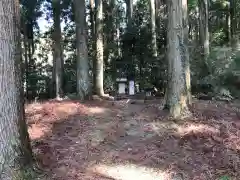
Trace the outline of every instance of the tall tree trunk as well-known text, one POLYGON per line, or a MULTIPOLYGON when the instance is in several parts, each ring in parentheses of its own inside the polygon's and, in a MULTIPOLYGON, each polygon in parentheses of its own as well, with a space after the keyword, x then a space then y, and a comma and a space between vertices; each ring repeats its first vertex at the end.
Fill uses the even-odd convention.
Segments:
POLYGON ((35 95, 36 95, 35 90, 33 87, 35 87, 36 82, 35 80, 31 80, 30 76, 33 72, 34 68, 33 67, 35 63, 33 59, 34 50, 33 29, 33 25, 32 20, 31 18, 27 18, 27 22, 23 25, 24 39, 24 48, 25 70, 25 74, 26 92, 26 97, 28 100, 32 100, 35 95))
POLYGON ((189 41, 189 31, 188 14, 188 5, 187 0, 182 0, 182 4, 183 18, 183 22, 184 38, 183 42, 184 41, 183 45, 185 46, 185 62, 183 67, 184 69, 186 84, 188 100, 188 104, 191 105, 192 103, 191 86, 191 77, 190 68, 189 53, 188 49, 189 41))
POLYGON ((110 16, 109 20, 111 21, 111 30, 110 43, 111 47, 110 48, 111 52, 108 54, 110 55, 109 59, 111 64, 110 69, 112 79, 114 83, 114 89, 117 89, 117 85, 116 81, 117 77, 116 60, 116 59, 120 57, 119 42, 119 36, 120 34, 118 26, 118 13, 116 4, 116 0, 109 0, 110 10, 111 8, 110 16), (116 50, 117 48, 117 52, 116 50))
POLYGON ((188 103, 186 81, 186 77, 184 72, 185 56, 186 50, 185 52, 184 37, 184 32, 185 30, 183 26, 183 7, 182 0, 168 0, 168 32, 167 36, 168 48, 168 63, 169 73, 166 104, 170 111, 170 115, 175 118, 180 117, 188 110, 188 103))
POLYGON ((105 30, 104 33, 106 38, 105 39, 104 44, 105 49, 104 54, 105 60, 104 62, 106 63, 105 66, 111 68, 111 72, 113 70, 111 65, 113 64, 113 58, 115 55, 113 54, 115 49, 115 43, 114 38, 116 30, 115 22, 116 16, 115 0, 108 0, 108 1, 104 3, 106 9, 105 14, 105 20, 107 28, 103 29, 105 30))
POLYGON ((104 74, 103 76, 104 71, 103 66, 104 62, 103 55, 103 17, 103 5, 102 0, 96 0, 96 22, 95 34, 96 40, 96 53, 95 72, 95 81, 94 79, 95 85, 94 84, 95 89, 95 93, 100 96, 102 96, 104 95, 103 82, 104 74))
POLYGON ((89 0, 90 8, 90 17, 91 29, 92 39, 94 37, 95 31, 95 17, 94 4, 94 0, 89 0))
POLYGON ((133 12, 133 0, 126 0, 127 10, 127 24, 130 25, 131 25, 132 18, 133 12))
MULTIPOLYGON (((62 53, 61 40, 62 39, 61 34, 61 21, 60 16, 61 18, 61 13, 60 0, 52 0, 53 16, 54 23, 53 42, 53 55, 54 61, 53 59, 54 64, 55 74, 55 84, 56 98, 60 100, 63 95, 62 85, 63 81, 63 58, 61 57, 62 53)), ((54 71, 53 72, 54 74, 54 71)))
POLYGON ((121 55, 121 46, 120 31, 120 23, 117 19, 116 24, 116 34, 115 39, 117 43, 117 54, 119 58, 121 55))
POLYGON ((210 52, 209 47, 209 36, 208 19, 208 0, 198 0, 199 8, 199 25, 200 43, 202 51, 201 52, 203 57, 204 63, 204 65, 203 70, 206 71, 208 67, 207 66, 207 59, 209 55, 210 52))
POLYGON ((230 21, 231 25, 231 43, 233 51, 239 50, 238 49, 240 44, 239 43, 239 38, 237 32, 237 24, 236 9, 237 7, 236 0, 230 0, 230 19, 231 23, 230 21))
MULTIPOLYGON (((124 51, 124 59, 125 59, 129 61, 127 70, 128 78, 128 79, 132 79, 134 75, 134 64, 132 54, 132 39, 130 39, 128 38, 128 41, 124 43, 126 43, 124 51)), ((128 37, 131 37, 132 25, 133 8, 133 0, 126 0, 126 4, 127 8, 126 12, 127 18, 127 28, 126 33, 128 37)))
POLYGON ((199 38, 200 40, 199 36, 199 32, 200 28, 199 27, 199 23, 196 23, 195 25, 194 32, 194 36, 195 34, 194 39, 196 44, 200 43, 199 42, 199 38))
POLYGON ((1 0, 0 3, 0 47, 0 90, 1 94, 0 101, 0 139, 1 143, 0 150, 0 157, 1 163, 0 170, 0 179, 8 180, 17 179, 22 179, 21 173, 19 167, 22 167, 27 164, 32 162, 32 154, 24 115, 23 94, 21 66, 21 47, 19 27, 20 27, 19 15, 19 2, 16 0, 1 0))
POLYGON ((231 21, 230 16, 231 18, 230 11, 230 5, 227 5, 226 9, 227 8, 226 14, 225 25, 226 38, 229 43, 231 42, 231 21))
POLYGON ((81 99, 85 99, 89 97, 90 93, 89 70, 88 55, 86 27, 86 23, 85 4, 85 0, 80 1, 78 0, 74 0, 74 4, 75 10, 74 8, 76 27, 76 37, 77 41, 76 45, 77 49, 77 90, 78 94, 81 99))
POLYGON ((151 22, 151 28, 152 42, 153 56, 156 57, 157 57, 157 48, 156 33, 156 18, 155 9, 156 11, 155 6, 155 0, 150 0, 150 6, 151 22))
POLYGON ((96 85, 95 81, 96 77, 95 78, 96 66, 95 68, 96 64, 96 45, 95 28, 95 10, 94 6, 95 6, 94 0, 90 0, 89 2, 90 10, 90 15, 91 31, 91 56, 92 70, 91 68, 92 72, 92 78, 91 76, 92 84, 92 93, 95 93, 95 88, 96 90, 95 85, 96 85))

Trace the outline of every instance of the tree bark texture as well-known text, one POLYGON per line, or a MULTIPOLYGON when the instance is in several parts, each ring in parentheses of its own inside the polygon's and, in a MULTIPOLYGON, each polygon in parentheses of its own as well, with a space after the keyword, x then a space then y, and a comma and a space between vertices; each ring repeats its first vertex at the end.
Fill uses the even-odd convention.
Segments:
POLYGON ((126 35, 128 36, 128 40, 124 42, 127 45, 124 45, 124 59, 125 59, 130 62, 128 63, 126 72, 129 80, 134 78, 135 74, 134 61, 132 55, 132 37, 132 25, 133 7, 133 0, 126 0, 126 14, 127 24, 126 35))
POLYGON ((166 99, 166 107, 168 107, 170 111, 170 115, 175 118, 180 117, 188 110, 188 103, 186 82, 186 78, 184 70, 185 70, 185 56, 186 52, 184 42, 184 35, 183 18, 183 13, 182 0, 168 0, 168 32, 167 36, 168 52, 167 51, 168 57, 168 85, 166 99))
POLYGON ((89 2, 90 10, 90 15, 91 31, 91 54, 92 54, 91 58, 92 70, 91 68, 92 72, 92 78, 91 76, 92 84, 92 94, 96 93, 94 92, 96 88, 95 89, 96 82, 95 84, 96 77, 95 79, 96 66, 95 68, 96 64, 96 44, 95 29, 96 25, 95 27, 95 21, 96 17, 95 10, 95 4, 94 0, 90 0, 89 2))
POLYGON ((61 39, 62 41, 61 32, 61 21, 60 16, 61 18, 61 13, 60 0, 52 0, 53 16, 54 25, 53 40, 53 59, 54 69, 53 73, 55 73, 54 77, 55 79, 55 88, 56 98, 59 99, 63 96, 62 83, 63 85, 63 61, 62 54, 61 39))
POLYGON ((187 100, 189 105, 193 104, 192 103, 191 86, 191 76, 190 69, 189 52, 188 48, 189 42, 189 30, 188 13, 188 5, 187 0, 182 0, 182 4, 183 18, 183 32, 184 30, 183 36, 184 34, 183 42, 185 53, 184 52, 185 62, 183 67, 184 69, 186 83, 187 93, 188 98, 187 100))
POLYGON ((22 179, 21 170, 22 167, 32 162, 32 154, 25 120, 22 81, 21 66, 21 48, 20 35, 19 4, 18 0, 1 0, 0 3, 0 93, 0 163, 0 179, 9 180, 22 179))
POLYGON ((104 74, 104 70, 103 47, 103 9, 103 5, 102 0, 96 0, 95 3, 96 1, 95 7, 96 5, 96 23, 95 21, 96 26, 95 30, 96 42, 96 53, 95 72, 95 78, 94 82, 95 82, 94 88, 95 86, 95 93, 100 96, 102 96, 104 95, 103 82, 104 74))
POLYGON ((157 57, 157 42, 156 38, 157 40, 156 31, 156 16, 155 9, 156 11, 155 4, 155 0, 150 0, 150 6, 151 22, 151 28, 152 40, 152 44, 153 56, 156 57, 157 57))
POLYGON ((76 35, 77 43, 76 41, 77 53, 77 91, 80 98, 83 99, 87 98, 90 94, 90 87, 89 68, 88 55, 86 27, 86 23, 85 6, 85 0, 80 1, 78 0, 74 0, 75 13, 76 31, 76 35))
POLYGON ((200 32, 199 30, 200 38, 200 44, 202 49, 202 53, 204 57, 205 62, 208 56, 210 51, 209 48, 209 29, 208 25, 209 21, 208 8, 208 0, 198 0, 199 8, 199 24, 200 32))
POLYGON ((237 32, 237 15, 236 13, 237 9, 237 5, 236 0, 230 0, 230 17, 231 29, 230 27, 231 33, 231 43, 233 51, 237 51, 239 48, 239 38, 237 32))

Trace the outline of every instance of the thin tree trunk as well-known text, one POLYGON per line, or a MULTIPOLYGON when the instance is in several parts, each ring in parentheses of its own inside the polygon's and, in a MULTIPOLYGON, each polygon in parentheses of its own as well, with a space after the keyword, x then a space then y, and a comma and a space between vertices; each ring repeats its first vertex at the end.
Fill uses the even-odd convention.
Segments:
POLYGON ((200 32, 199 30, 200 36, 200 42, 202 50, 202 52, 205 62, 205 64, 210 52, 209 47, 209 36, 208 19, 208 0, 198 0, 199 6, 199 24, 200 32))
POLYGON ((89 2, 90 10, 90 15, 91 31, 91 45, 92 51, 91 53, 92 57, 91 55, 92 69, 92 88, 91 86, 92 90, 92 93, 95 94, 95 90, 96 88, 95 89, 96 81, 95 83, 96 76, 95 78, 96 73, 95 75, 96 69, 96 45, 95 28, 95 10, 94 6, 95 6, 94 0, 90 0, 89 2))
POLYGON ((156 37, 157 39, 156 34, 156 20, 155 5, 155 0, 150 0, 150 6, 151 22, 151 28, 152 42, 153 56, 156 57, 157 57, 157 42, 156 37))
POLYGON ((94 0, 89 0, 90 6, 90 15, 91 29, 92 37, 94 37, 95 31, 95 17, 94 4, 94 0))
POLYGON ((236 9, 237 7, 236 0, 230 0, 230 12, 231 34, 231 43, 233 51, 237 51, 238 50, 240 45, 239 42, 239 38, 237 32, 237 24, 236 9))
POLYGON ((122 53, 121 52, 121 46, 120 31, 120 22, 116 22, 116 34, 115 38, 117 39, 115 39, 117 42, 117 53, 118 57, 120 57, 122 53))
POLYGON ((21 47, 19 27, 20 27, 19 15, 19 2, 16 0, 2 0, 0 3, 0 64, 0 107, 0 139, 1 143, 0 148, 0 162, 5 164, 0 166, 0 179, 8 180, 17 179, 22 179, 21 173, 19 168, 32 162, 32 153, 24 115, 23 94, 21 67, 21 47))
POLYGON ((130 25, 131 25, 132 18, 133 12, 133 0, 126 0, 127 10, 127 24, 130 25))
POLYGON ((74 8, 76 27, 76 37, 77 41, 76 45, 77 49, 77 91, 80 98, 83 99, 89 98, 90 93, 89 70, 88 55, 86 27, 86 23, 85 6, 85 0, 84 1, 74 0, 74 4, 75 10, 74 8))
POLYGON ((103 82, 104 74, 103 76, 104 71, 103 66, 104 61, 103 56, 103 17, 103 7, 102 0, 96 0, 96 23, 96 34, 95 32, 96 40, 96 54, 95 73, 95 81, 94 79, 95 85, 95 93, 100 96, 104 96, 103 82))
POLYGON ((188 100, 188 104, 191 105, 192 103, 191 86, 191 79, 190 68, 189 53, 188 49, 189 41, 189 31, 188 14, 188 7, 187 0, 182 0, 182 4, 183 18, 183 23, 184 37, 184 41, 183 45, 185 46, 185 62, 183 67, 184 69, 185 77, 187 92, 188 100))
POLYGON ((196 44, 199 44, 199 32, 200 28, 199 27, 199 23, 195 24, 194 32, 195 38, 194 36, 196 44))
POLYGON ((27 101, 29 99, 28 94, 28 90, 29 92, 28 87, 29 85, 28 80, 29 76, 28 67, 28 61, 29 63, 28 56, 28 41, 25 25, 24 28, 24 62, 25 68, 24 66, 25 80, 26 88, 25 92, 27 93, 25 93, 27 101))
POLYGON ((55 84, 56 88, 55 89, 56 93, 56 97, 57 99, 61 99, 63 95, 62 85, 63 81, 63 60, 61 56, 62 55, 61 38, 62 40, 61 33, 61 18, 60 20, 61 13, 60 0, 54 0, 52 1, 53 15, 54 23, 53 42, 54 59, 55 73, 55 84))
MULTIPOLYGON (((132 49, 132 45, 131 38, 128 42, 124 42, 126 43, 124 51, 124 59, 128 60, 129 61, 127 71, 129 81, 131 78, 132 80, 135 73, 134 70, 134 64, 131 49, 132 49)), ((127 33, 129 37, 131 37, 132 25, 133 8, 133 0, 126 0, 126 4, 127 8, 126 13, 127 17, 127 28, 126 33, 127 33)))
POLYGON ((169 0, 168 5, 168 33, 167 37, 168 47, 168 70, 169 68, 168 85, 166 99, 166 107, 168 107, 170 111, 170 115, 176 118, 180 117, 188 110, 188 106, 187 90, 184 70, 185 56, 184 33, 185 30, 183 26, 183 13, 182 0, 169 0))
MULTIPOLYGON (((27 63, 28 67, 27 67, 28 69, 28 76, 34 73, 33 71, 35 70, 34 65, 33 55, 32 44, 32 40, 31 38, 30 40, 28 36, 28 43, 27 42, 28 46, 27 45, 28 49, 27 48, 28 55, 28 65, 27 63)), ((35 89, 32 87, 35 87, 36 81, 31 78, 27 77, 29 78, 28 81, 28 98, 30 101, 34 99, 35 95, 35 89)))
POLYGON ((226 21, 225 28, 227 40, 230 44, 231 41, 231 21, 230 16, 231 18, 230 11, 230 5, 227 5, 227 9, 225 23, 226 21))

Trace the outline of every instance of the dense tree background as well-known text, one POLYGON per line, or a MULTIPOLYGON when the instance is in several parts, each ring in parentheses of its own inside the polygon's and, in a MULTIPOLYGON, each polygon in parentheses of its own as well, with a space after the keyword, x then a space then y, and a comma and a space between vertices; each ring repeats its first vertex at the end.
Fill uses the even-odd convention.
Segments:
MULTIPOLYGON (((162 0, 151 1, 143 0, 134 1, 110 0, 104 0, 102 1, 86 1, 85 5, 86 25, 86 35, 88 55, 90 86, 96 84, 97 77, 95 73, 100 66, 97 62, 101 61, 102 52, 96 51, 98 47, 97 42, 99 38, 99 33, 102 34, 103 54, 103 71, 101 76, 103 76, 103 86, 105 93, 109 92, 116 89, 115 81, 116 77, 126 76, 134 79, 141 89, 148 87, 157 87, 159 91, 164 92, 167 86, 167 32, 167 21, 168 21, 166 1, 162 0), (102 3, 102 20, 98 18, 99 14, 97 6, 102 3), (99 26, 102 28, 102 32, 98 32, 99 26)), ((62 91, 62 96, 68 96, 77 92, 77 54, 76 19, 73 12, 73 2, 66 0, 56 1, 60 4, 58 10, 60 14, 61 26, 61 39, 57 38, 60 56, 62 60, 62 66, 56 66, 56 27, 54 21, 54 15, 51 1, 39 0, 27 1, 21 0, 21 19, 22 45, 23 51, 25 95, 30 100, 37 98, 54 98, 60 93, 55 90, 62 91), (61 81, 56 84, 56 75, 60 73, 57 71, 61 71, 59 77, 61 81), (41 32, 39 26, 42 30, 44 20, 47 25, 41 32), (58 90, 61 86, 62 90, 58 90)), ((238 97, 239 77, 238 72, 239 68, 238 57, 238 25, 239 13, 235 10, 240 4, 237 0, 222 0, 208 1, 188 0, 188 6, 187 17, 188 30, 186 42, 188 47, 191 72, 191 85, 193 94, 205 93, 213 96, 217 96, 221 95, 238 97)), ((98 94, 103 94, 102 90, 99 90, 98 94)), ((94 94, 97 87, 93 87, 94 94)), ((99 87, 102 82, 97 82, 99 87)), ((75 7, 76 11, 79 7, 75 7)))

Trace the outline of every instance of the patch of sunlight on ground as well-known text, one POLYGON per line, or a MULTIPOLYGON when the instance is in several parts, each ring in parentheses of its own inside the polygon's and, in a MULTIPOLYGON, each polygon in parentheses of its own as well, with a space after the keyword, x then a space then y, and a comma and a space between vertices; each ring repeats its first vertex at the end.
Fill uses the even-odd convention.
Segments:
POLYGON ((28 127, 28 130, 31 140, 34 140, 39 139, 45 136, 45 135, 50 133, 51 131, 52 126, 41 126, 34 124, 30 127, 28 127))
POLYGON ((37 110, 41 110, 42 108, 42 104, 40 103, 32 103, 30 104, 25 104, 25 107, 27 111, 37 110))
POLYGON ((122 165, 108 165, 100 164, 95 166, 90 169, 93 173, 99 174, 107 177, 112 178, 116 180, 132 180, 136 178, 139 180, 165 180, 170 178, 169 174, 160 170, 157 170, 152 168, 142 167, 130 164, 122 165))
POLYGON ((219 133, 217 129, 213 127, 208 126, 210 125, 198 124, 190 124, 186 126, 178 126, 177 131, 177 132, 179 135, 183 135, 188 134, 192 132, 197 133, 206 132, 214 134, 219 133))
POLYGON ((193 123, 179 125, 170 121, 168 122, 164 122, 152 123, 148 124, 149 128, 150 129, 154 132, 159 135, 163 135, 165 133, 171 133, 176 134, 180 136, 183 136, 190 133, 206 133, 215 134, 219 133, 219 130, 214 127, 208 126, 210 125, 200 124, 191 124, 193 123))
POLYGON ((100 114, 105 112, 106 110, 106 108, 95 107, 91 107, 88 109, 89 113, 94 114, 100 114))
POLYGON ((67 105, 62 104, 55 107, 55 108, 57 112, 62 114, 69 115, 73 115, 78 112, 78 107, 76 105, 72 104, 65 104, 67 105))

